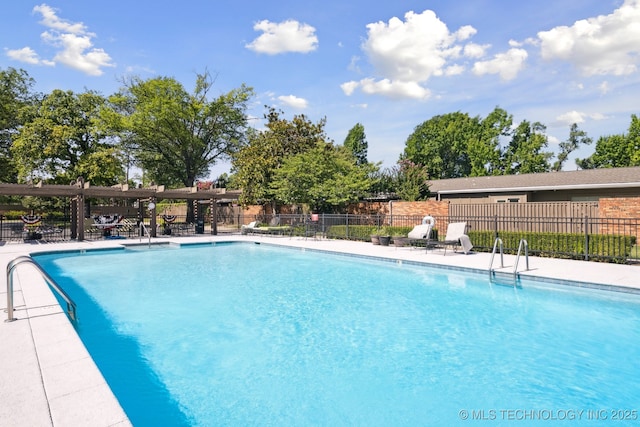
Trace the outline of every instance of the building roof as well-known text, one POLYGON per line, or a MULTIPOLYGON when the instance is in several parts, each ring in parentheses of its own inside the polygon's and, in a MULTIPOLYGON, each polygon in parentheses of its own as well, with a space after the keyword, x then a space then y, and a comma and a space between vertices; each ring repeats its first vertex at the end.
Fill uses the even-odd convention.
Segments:
POLYGON ((606 168, 570 171, 514 175, 492 176, 474 177, 434 180, 430 180, 430 192, 437 194, 452 194, 527 191, 562 190, 585 189, 620 188, 640 187, 640 167, 626 167, 624 168, 606 168))

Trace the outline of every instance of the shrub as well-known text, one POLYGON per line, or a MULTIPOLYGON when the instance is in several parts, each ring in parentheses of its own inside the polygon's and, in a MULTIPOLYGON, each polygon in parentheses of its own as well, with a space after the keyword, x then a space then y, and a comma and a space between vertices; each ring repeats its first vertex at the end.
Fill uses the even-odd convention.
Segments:
MULTIPOLYGON (((560 233, 508 232, 499 232, 505 253, 516 254, 521 239, 525 239, 528 244, 529 253, 537 256, 572 259, 585 259, 585 235, 580 233, 560 233)), ((588 239, 588 255, 590 260, 621 263, 625 263, 630 254, 636 242, 636 236, 617 235, 589 234, 588 239)), ((495 235, 493 231, 470 231, 469 236, 474 245, 474 249, 480 251, 492 251, 495 235)))

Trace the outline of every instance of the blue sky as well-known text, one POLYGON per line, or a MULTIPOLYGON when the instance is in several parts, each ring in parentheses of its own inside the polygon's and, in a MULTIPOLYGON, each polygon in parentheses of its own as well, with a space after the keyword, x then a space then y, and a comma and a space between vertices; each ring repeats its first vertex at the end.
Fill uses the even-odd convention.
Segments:
MULTIPOLYGON (((172 76, 192 91, 196 74, 207 70, 216 78, 214 94, 221 94, 245 84, 254 88, 256 94, 249 112, 257 129, 263 126, 264 104, 282 109, 287 118, 303 113, 314 122, 326 116, 328 136, 340 145, 355 123, 363 124, 369 145, 369 160, 389 167, 395 164, 414 128, 434 116, 459 111, 484 117, 498 105, 514 116, 515 125, 523 120, 538 121, 546 125, 552 151, 557 152, 557 143, 567 139, 570 125, 575 122, 593 138, 627 132, 631 114, 638 114, 640 94, 640 0, 538 0, 530 3, 505 0, 449 0, 384 2, 329 0, 321 2, 280 0, 272 1, 184 0, 178 3, 141 0, 98 2, 75 0, 32 3, 23 0, 3 4, 0 68, 24 68, 36 81, 36 90, 46 93, 58 88, 72 91, 97 90, 106 96, 117 91, 124 76, 135 75, 145 79, 157 76, 172 76)), ((572 158, 591 155, 594 145, 578 151, 565 165, 565 169, 576 169, 572 158)), ((212 168, 213 177, 230 169, 227 163, 212 168)))

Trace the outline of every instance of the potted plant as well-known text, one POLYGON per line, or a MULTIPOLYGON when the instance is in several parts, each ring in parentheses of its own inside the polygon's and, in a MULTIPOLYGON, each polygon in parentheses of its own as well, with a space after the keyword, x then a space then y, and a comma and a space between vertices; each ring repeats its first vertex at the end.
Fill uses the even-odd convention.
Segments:
POLYGON ((385 246, 389 246, 391 239, 391 235, 390 231, 387 227, 383 227, 380 232, 380 233, 379 237, 380 245, 385 246))
POLYGON ((394 246, 398 247, 407 246, 409 243, 409 238, 405 235, 395 235, 391 237, 393 238, 392 239, 394 246))
POLYGON ((375 245, 380 245, 380 236, 377 234, 371 234, 370 236, 372 244, 375 245))
POLYGON ((375 229, 370 236, 372 244, 374 245, 380 245, 380 236, 381 228, 379 227, 375 229))

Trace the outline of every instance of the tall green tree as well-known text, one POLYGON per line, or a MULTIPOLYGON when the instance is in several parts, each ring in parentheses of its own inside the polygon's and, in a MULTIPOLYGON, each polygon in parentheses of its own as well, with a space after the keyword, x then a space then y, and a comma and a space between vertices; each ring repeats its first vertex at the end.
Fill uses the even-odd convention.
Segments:
POLYGON ((576 123, 573 123, 570 129, 570 133, 568 139, 559 144, 560 150, 557 156, 557 158, 552 167, 552 171, 561 171, 564 163, 567 159, 571 152, 575 151, 581 145, 588 145, 592 143, 592 139, 588 137, 586 132, 579 129, 576 123))
POLYGON ((121 91, 110 98, 111 112, 104 115, 109 126, 119 131, 122 138, 134 153, 137 163, 151 180, 170 186, 193 186, 197 180, 208 176, 210 167, 220 160, 229 158, 244 142, 247 126, 247 105, 253 94, 253 90, 245 85, 212 99, 210 93, 214 83, 208 72, 197 76, 194 90, 190 94, 176 79, 165 77, 142 80, 138 78, 131 79, 121 91))
POLYGON ((470 176, 500 175, 504 173, 505 166, 502 158, 501 139, 511 136, 511 129, 514 118, 503 109, 497 107, 485 118, 480 120, 479 127, 476 133, 469 139, 467 148, 471 167, 470 176))
POLYGON ((417 126, 414 131, 407 139, 401 160, 409 160, 418 165, 423 165, 429 177, 433 179, 455 178, 469 176, 471 169, 471 164, 468 149, 469 141, 478 135, 480 123, 478 118, 472 118, 466 113, 456 112, 434 117, 417 126))
POLYGON ((636 115, 632 115, 630 125, 627 133, 617 135, 603 136, 598 139, 596 143, 595 152, 590 156, 584 159, 577 159, 576 164, 583 169, 587 169, 611 167, 619 167, 640 166, 640 120, 636 115))
POLYGON ((314 147, 298 154, 286 157, 281 167, 275 170, 271 186, 275 198, 283 203, 290 204, 299 203, 308 204, 313 212, 327 212, 343 210, 348 203, 356 202, 366 195, 370 189, 371 183, 369 176, 377 166, 371 164, 357 165, 352 152, 344 146, 335 146, 331 143, 323 142, 318 142, 314 147))
POLYGON ((513 133, 511 140, 509 144, 504 152, 505 174, 519 174, 548 172, 550 169, 549 160, 554 154, 542 150, 548 146, 548 138, 546 134, 546 127, 538 122, 532 123, 524 119, 517 127, 513 133))
POLYGON ((282 117, 282 112, 273 108, 267 107, 265 130, 248 132, 248 143, 232 155, 232 167, 233 175, 231 185, 235 188, 243 189, 240 198, 241 204, 246 205, 257 203, 271 203, 275 209, 277 200, 274 194, 271 184, 274 175, 288 157, 303 153, 315 147, 318 143, 330 142, 324 130, 326 119, 322 119, 317 123, 313 123, 304 115, 297 115, 290 121, 282 117))
POLYGON ((396 168, 394 168, 394 184, 395 192, 400 199, 407 201, 413 201, 426 200, 429 195, 428 175, 424 167, 416 164, 408 160, 400 160, 396 168))
POLYGON ((343 145, 352 152, 358 165, 363 165, 368 163, 368 145, 363 124, 358 123, 348 132, 343 145))
POLYGON ((11 152, 12 138, 18 133, 20 128, 27 119, 27 115, 29 107, 37 103, 38 99, 36 94, 32 93, 32 88, 35 82, 28 74, 25 70, 12 68, 11 67, 5 70, 0 70, 0 182, 16 183, 18 180, 18 171, 13 161, 13 157, 11 152))
POLYGON ((123 172, 118 150, 110 139, 101 130, 99 124, 99 112, 106 101, 102 96, 92 91, 76 94, 71 91, 54 90, 51 94, 45 96, 40 105, 34 109, 33 116, 20 129, 14 140, 12 150, 20 181, 41 179, 52 183, 67 184, 80 176, 96 185, 114 185, 123 179, 123 172))

